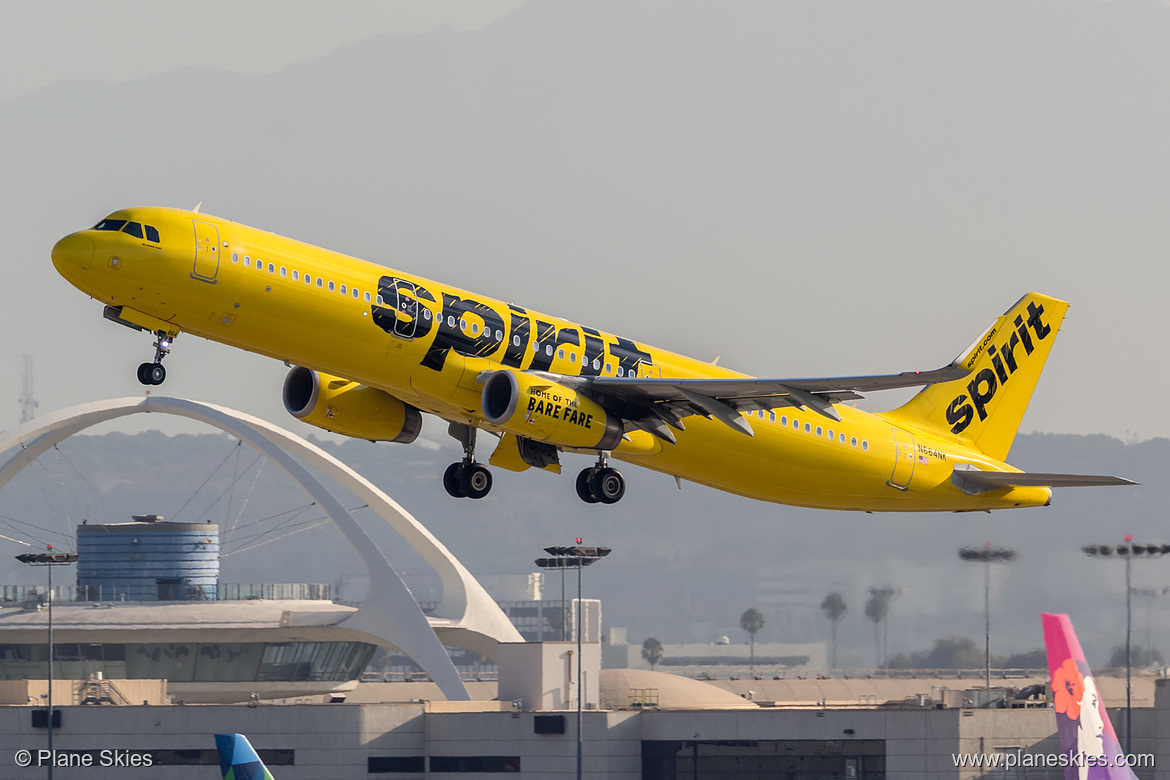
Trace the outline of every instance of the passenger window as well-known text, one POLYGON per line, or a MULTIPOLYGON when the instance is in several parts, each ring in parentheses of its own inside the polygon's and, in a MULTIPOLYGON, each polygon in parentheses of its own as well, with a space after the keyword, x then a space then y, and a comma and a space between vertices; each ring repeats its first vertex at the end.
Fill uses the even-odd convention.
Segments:
MULTIPOLYGON (((353 298, 356 299, 359 297, 359 290, 356 288, 351 288, 351 293, 353 298)), ((368 292, 366 295, 368 301, 368 292)))
POLYGON ((513 345, 518 347, 519 345, 520 347, 520 338, 518 335, 514 335, 513 338, 513 345))
POLYGON ((857 441, 856 437, 851 437, 850 441, 851 445, 851 446, 856 447, 857 445, 857 441))
POLYGON ((144 238, 141 224, 137 222, 128 222, 124 227, 122 232, 125 232, 137 238, 141 239, 144 238))
POLYGON ((819 426, 818 426, 816 430, 816 434, 818 437, 822 436, 823 429, 819 426))
POLYGON ((269 263, 268 266, 268 271, 270 274, 275 273, 275 267, 273 263, 269 263))
POLYGON ((232 254, 232 262, 234 263, 238 263, 238 259, 239 259, 238 253, 234 252, 232 254))
POLYGON ((532 347, 534 353, 539 353, 541 347, 539 342, 533 342, 532 347))
POLYGON ((804 431, 805 433, 809 433, 811 429, 811 428, 810 424, 806 422, 804 425, 804 431))
POLYGON ((280 275, 282 278, 287 276, 287 271, 286 267, 282 266, 280 269, 280 275))
MULTIPOLYGON (((431 320, 431 313, 429 309, 423 308, 423 316, 424 320, 429 321, 431 320)), ((379 295, 378 301, 381 303, 383 299, 379 295)))
POLYGON ((450 329, 455 327, 455 321, 453 316, 448 315, 447 321, 447 325, 450 329))
POLYGON ((262 260, 258 259, 256 261, 256 266, 255 266, 258 271, 263 271, 264 264, 262 260))
POLYGON ((558 349, 557 352, 557 358, 563 360, 565 356, 565 353, 563 349, 558 349))
MULTIPOLYGON (((383 296, 379 295, 375 297, 375 303, 380 306, 383 305, 384 301, 383 296)), ((424 312, 425 319, 429 319, 429 312, 424 312)))
POLYGON ((839 442, 843 444, 846 442, 846 436, 844 433, 840 433, 839 436, 839 442))
POLYGON ((793 428, 799 430, 799 422, 795 417, 793 420, 793 428))
POLYGON ((291 274, 291 277, 293 281, 299 281, 299 275, 298 271, 294 269, 291 274))
POLYGON ((547 344, 545 347, 545 351, 547 356, 552 357, 554 348, 552 344, 547 344))
POLYGON ((758 416, 760 419, 764 419, 765 415, 765 414, 764 410, 760 409, 762 410, 758 410, 758 416))
POLYGON ((503 338, 503 334, 501 330, 496 330, 495 333, 495 340, 498 342, 502 342, 503 338))
POLYGON ((459 324, 460 330, 464 332, 467 330, 467 326, 468 326, 467 322, 461 319, 460 318, 459 324))
POLYGON ((787 426, 787 421, 788 423, 786 416, 781 416, 780 421, 782 426, 787 426))
MULTIPOLYGON (((160 243, 160 237, 157 229, 149 225, 145 225, 145 231, 146 239, 155 243, 160 243)), ((236 255, 233 252, 233 259, 236 255)))
POLYGON ((112 231, 120 231, 126 223, 126 220, 117 220, 105 219, 98 223, 94 228, 95 230, 112 231))
POLYGON ((341 284, 343 285, 340 285, 340 294, 344 296, 347 292, 347 288, 345 284, 341 284))
POLYGON ((371 300, 371 295, 368 291, 364 293, 364 301, 366 302, 370 302, 371 300))
POLYGON ((605 372, 608 373, 613 373, 613 369, 612 364, 606 363, 605 366, 605 372))
POLYGON ((864 440, 862 442, 862 449, 864 450, 868 450, 868 441, 864 440))
POLYGON ((244 259, 244 263, 246 267, 251 267, 251 260, 250 256, 245 256, 244 259))
POLYGON ((835 436, 833 431, 830 428, 827 433, 827 437, 830 441, 834 440, 835 436))
POLYGON ((570 353, 570 362, 575 364, 577 361, 577 357, 575 353, 570 353))
POLYGON ((479 331, 479 327, 477 323, 472 323, 472 334, 474 335, 478 335, 479 331))
POLYGON ((333 293, 336 289, 335 284, 331 279, 328 283, 328 290, 333 293))
POLYGON ((593 370, 598 371, 600 371, 600 361, 596 359, 593 362, 592 366, 593 370))
POLYGON ((622 377, 624 375, 624 371, 623 367, 619 365, 616 372, 618 377, 622 377))
POLYGON ((318 288, 322 288, 323 284, 323 280, 321 277, 317 277, 316 281, 316 285, 318 288))
POLYGON ((776 415, 774 411, 770 411, 772 412, 769 412, 769 422, 774 423, 776 422, 776 415))

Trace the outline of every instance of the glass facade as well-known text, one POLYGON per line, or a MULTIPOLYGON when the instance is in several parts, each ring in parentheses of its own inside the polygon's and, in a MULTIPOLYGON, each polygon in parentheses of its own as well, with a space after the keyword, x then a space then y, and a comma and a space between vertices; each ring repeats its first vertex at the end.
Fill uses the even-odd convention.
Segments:
MULTIPOLYGON (((166 679, 172 682, 257 682, 346 681, 358 679, 376 649, 375 645, 358 642, 283 642, 116 644, 89 644, 59 643, 55 645, 54 676, 59 679, 85 679, 99 671, 108 679, 166 679)), ((47 646, 43 644, 0 644, 0 679, 46 679, 48 672, 47 646)))

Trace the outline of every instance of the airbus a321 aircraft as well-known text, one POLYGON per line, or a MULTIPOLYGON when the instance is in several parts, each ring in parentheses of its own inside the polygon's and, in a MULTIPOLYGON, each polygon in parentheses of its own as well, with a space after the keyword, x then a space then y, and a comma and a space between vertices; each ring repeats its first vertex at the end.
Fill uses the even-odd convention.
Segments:
POLYGON ((608 464, 611 458, 755 499, 812 507, 866 511, 977 510, 1047 505, 1054 486, 1133 484, 1115 477, 1022 473, 1004 462, 1068 305, 1033 292, 1017 302, 952 363, 937 370, 877 376, 760 379, 377 264, 332 252, 196 211, 134 207, 114 212, 91 228, 64 237, 51 250, 55 267, 73 285, 105 304, 105 318, 154 335, 154 359, 139 366, 138 379, 147 386, 161 384, 166 375, 162 362, 179 333, 188 333, 294 364, 283 386, 284 405, 296 418, 336 433, 376 441, 411 443, 420 432, 422 412, 440 416, 464 447, 463 460, 448 467, 443 482, 452 497, 483 498, 492 486, 491 471, 476 459, 476 431, 483 430, 500 437, 488 463, 501 469, 560 471, 559 452, 590 453, 598 460, 576 477, 577 494, 585 502, 615 504, 625 492, 624 476, 608 464), (875 415, 844 405, 864 392, 925 385, 911 401, 890 412, 875 415))

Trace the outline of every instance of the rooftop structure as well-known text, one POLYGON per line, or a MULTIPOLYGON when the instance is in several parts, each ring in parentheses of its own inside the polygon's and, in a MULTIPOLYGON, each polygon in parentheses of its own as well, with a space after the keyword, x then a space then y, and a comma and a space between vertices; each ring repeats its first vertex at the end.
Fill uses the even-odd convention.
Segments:
POLYGON ((218 586, 220 545, 218 525, 211 523, 187 523, 165 522, 159 515, 136 515, 130 523, 78 525, 76 529, 78 554, 77 585, 83 599, 138 601, 156 601, 216 600, 218 586))

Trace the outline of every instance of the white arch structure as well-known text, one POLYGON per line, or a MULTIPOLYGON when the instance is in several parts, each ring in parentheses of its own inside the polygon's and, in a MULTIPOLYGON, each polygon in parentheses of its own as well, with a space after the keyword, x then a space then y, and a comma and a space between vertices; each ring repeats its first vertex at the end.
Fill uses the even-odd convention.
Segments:
POLYGON ((459 647, 495 658, 498 643, 524 641, 512 623, 465 567, 418 521, 381 490, 333 456, 295 434, 248 414, 211 404, 184 399, 150 396, 115 399, 80 405, 39 417, 0 435, 0 454, 18 445, 21 449, 0 465, 0 489, 40 455, 69 436, 97 424, 132 414, 159 413, 189 418, 212 425, 248 443, 293 478, 329 516, 368 567, 370 590, 358 610, 336 626, 367 635, 376 644, 393 646, 403 651, 424 669, 449 700, 470 700, 469 694, 443 645, 459 647), (431 616, 425 615, 394 568, 343 505, 294 455, 324 472, 362 500, 397 531, 437 571, 442 583, 443 598, 431 616))

